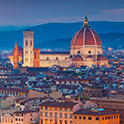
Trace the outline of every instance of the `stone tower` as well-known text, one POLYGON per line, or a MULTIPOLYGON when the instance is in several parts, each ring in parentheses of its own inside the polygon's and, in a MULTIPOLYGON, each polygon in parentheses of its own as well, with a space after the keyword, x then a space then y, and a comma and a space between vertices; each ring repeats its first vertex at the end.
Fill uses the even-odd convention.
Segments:
POLYGON ((19 61, 18 51, 17 42, 15 40, 15 44, 13 56, 14 64, 14 68, 18 68, 19 64, 18 59, 19 61))
POLYGON ((24 49, 23 52, 23 59, 24 65, 23 66, 33 67, 33 47, 34 49, 33 36, 34 32, 29 30, 29 29, 23 32, 24 37, 23 35, 23 38, 24 49))

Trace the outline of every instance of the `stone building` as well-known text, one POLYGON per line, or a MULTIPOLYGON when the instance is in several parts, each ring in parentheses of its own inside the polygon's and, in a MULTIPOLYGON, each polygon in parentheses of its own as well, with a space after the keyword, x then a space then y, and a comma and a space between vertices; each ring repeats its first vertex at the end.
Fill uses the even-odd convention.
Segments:
MULTIPOLYGON (((88 22, 87 15, 85 15, 84 23, 82 27, 82 28, 77 31, 72 39, 70 48, 70 52, 40 52, 40 49, 34 49, 34 47, 33 36, 34 32, 29 30, 29 29, 23 32, 24 36, 23 41, 24 39, 23 61, 23 66, 34 67, 50 67, 54 65, 58 65, 64 67, 74 66, 79 67, 85 65, 83 66, 87 66, 92 67, 92 65, 101 66, 103 65, 108 66, 108 62, 106 58, 103 55, 102 43, 97 33, 89 26, 88 22)), ((11 56, 10 58, 12 58, 11 56)), ((12 62, 12 59, 11 60, 12 62)))

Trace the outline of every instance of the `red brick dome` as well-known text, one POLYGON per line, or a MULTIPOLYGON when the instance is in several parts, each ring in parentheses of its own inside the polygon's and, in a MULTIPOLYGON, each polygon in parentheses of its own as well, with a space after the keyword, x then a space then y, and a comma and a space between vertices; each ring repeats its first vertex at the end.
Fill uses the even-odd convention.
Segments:
POLYGON ((89 27, 87 16, 85 16, 84 24, 82 28, 76 32, 76 33, 72 39, 71 44, 71 48, 74 49, 78 47, 78 48, 83 46, 84 45, 93 45, 98 46, 96 45, 101 46, 102 46, 102 43, 98 35, 93 29, 89 27))
POLYGON ((97 56, 97 61, 107 61, 106 57, 101 54, 97 56))
POLYGON ((83 61, 83 58, 79 55, 78 55, 74 56, 75 57, 71 60, 74 61, 83 61))

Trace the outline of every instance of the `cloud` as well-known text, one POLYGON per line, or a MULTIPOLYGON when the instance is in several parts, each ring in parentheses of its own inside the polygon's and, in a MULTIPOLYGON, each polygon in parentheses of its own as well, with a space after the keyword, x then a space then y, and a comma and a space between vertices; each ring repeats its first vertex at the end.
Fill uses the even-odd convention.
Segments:
POLYGON ((102 12, 107 13, 124 13, 124 8, 120 9, 114 9, 106 10, 102 10, 102 12))

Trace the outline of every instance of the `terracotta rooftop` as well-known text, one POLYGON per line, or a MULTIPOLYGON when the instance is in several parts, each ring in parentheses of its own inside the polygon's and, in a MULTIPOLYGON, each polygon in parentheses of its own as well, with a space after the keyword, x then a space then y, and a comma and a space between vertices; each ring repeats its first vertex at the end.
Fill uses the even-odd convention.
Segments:
POLYGON ((44 106, 57 107, 67 107, 71 108, 78 103, 68 102, 57 102, 47 101, 41 104, 40 105, 40 106, 44 106))
POLYGON ((106 115, 119 114, 118 112, 113 111, 109 110, 97 111, 98 110, 94 111, 96 110, 86 109, 81 109, 75 112, 74 113, 74 114, 85 115, 90 115, 99 116, 106 115))
POLYGON ((28 110, 27 110, 25 111, 18 111, 13 113, 16 114, 24 114, 36 112, 38 111, 28 110))

